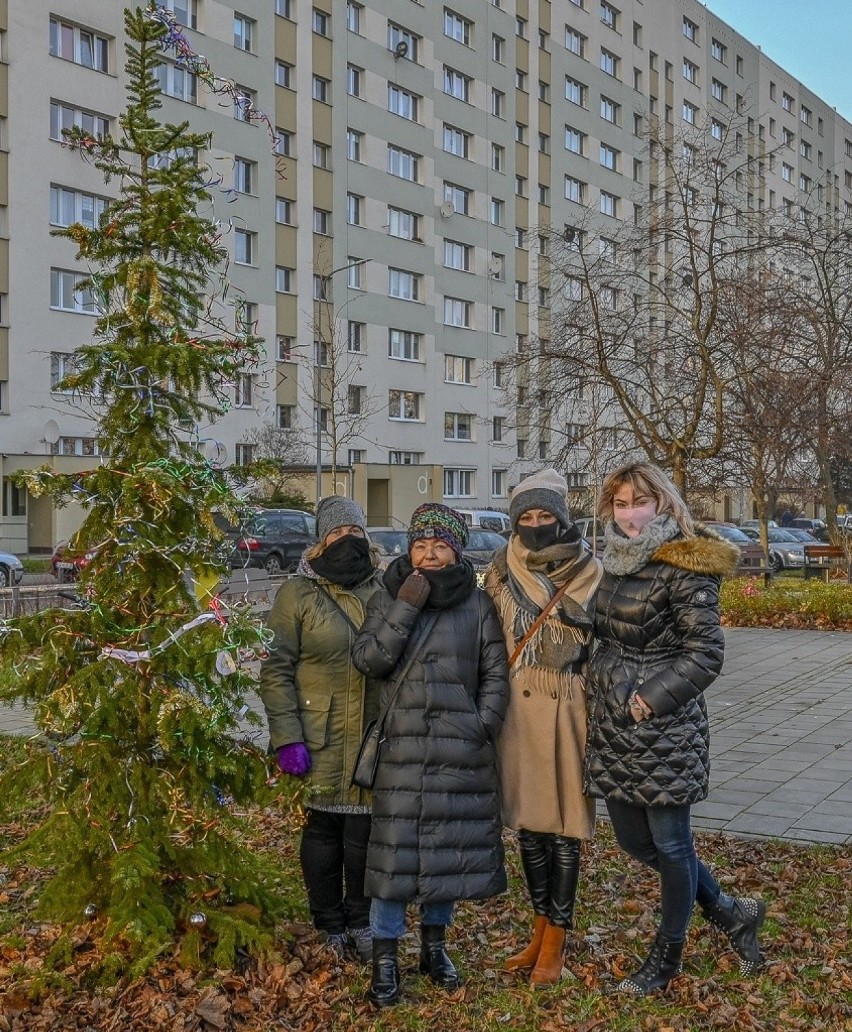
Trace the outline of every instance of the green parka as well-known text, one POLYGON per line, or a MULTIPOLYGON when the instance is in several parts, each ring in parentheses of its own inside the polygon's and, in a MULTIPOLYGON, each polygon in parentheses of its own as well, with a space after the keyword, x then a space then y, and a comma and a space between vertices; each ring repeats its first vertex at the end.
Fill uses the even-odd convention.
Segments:
POLYGON ((358 628, 363 622, 367 601, 381 585, 381 571, 375 571, 367 580, 353 588, 345 588, 321 578, 298 576, 285 581, 277 594, 267 623, 274 634, 268 658, 263 663, 260 676, 260 695, 266 711, 271 748, 302 741, 311 753, 311 799, 319 806, 369 804, 370 793, 349 784, 364 726, 378 715, 379 682, 365 678, 351 663, 351 649, 354 633, 342 614, 319 586, 329 593, 358 628))

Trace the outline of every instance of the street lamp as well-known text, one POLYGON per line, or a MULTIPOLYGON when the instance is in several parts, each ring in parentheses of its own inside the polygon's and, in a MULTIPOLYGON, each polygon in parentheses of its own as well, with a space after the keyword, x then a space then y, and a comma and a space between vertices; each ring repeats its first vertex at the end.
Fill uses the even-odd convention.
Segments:
MULTIPOLYGON (((322 495, 322 435, 321 412, 322 382, 322 350, 324 342, 325 328, 322 315, 317 321, 317 338, 319 346, 319 353, 315 355, 314 388, 316 409, 315 414, 316 449, 316 504, 318 505, 322 495)), ((320 295, 317 301, 330 304, 328 284, 332 277, 340 272, 349 270, 369 262, 371 258, 362 258, 337 267, 324 274, 320 274, 320 295)))

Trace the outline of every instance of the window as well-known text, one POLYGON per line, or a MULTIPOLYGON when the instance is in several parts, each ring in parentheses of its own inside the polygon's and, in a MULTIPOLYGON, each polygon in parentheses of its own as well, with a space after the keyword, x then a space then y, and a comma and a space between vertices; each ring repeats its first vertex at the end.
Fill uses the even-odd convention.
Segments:
POLYGON ((388 148, 388 171, 391 175, 414 182, 418 180, 419 162, 419 156, 389 143, 388 148))
POLYGON ((565 177, 565 198, 569 200, 581 204, 585 202, 586 183, 567 175, 565 177))
POLYGON ((568 53, 577 55, 577 57, 586 59, 586 44, 589 40, 582 33, 565 25, 565 49, 568 53))
POLYGON ((698 25, 685 16, 683 18, 683 36, 693 42, 698 42, 698 25))
POLYGON ((329 36, 330 15, 314 7, 312 13, 312 19, 311 23, 313 32, 322 36, 329 36))
POLYGON ((527 302, 527 284, 525 281, 517 280, 515 282, 515 292, 514 296, 516 301, 527 302))
POLYGON ((356 226, 362 224, 362 211, 364 199, 362 196, 352 193, 347 193, 347 224, 356 226))
POLYGON ((388 454, 388 460, 389 464, 411 465, 417 465, 421 464, 423 457, 423 452, 403 451, 390 451, 388 454))
POLYGON ((802 123, 810 127, 812 123, 812 113, 810 109, 803 105, 800 105, 800 119, 802 123))
POLYGON ((605 25, 611 29, 618 31, 618 25, 620 12, 605 0, 602 0, 600 7, 600 21, 605 25))
MULTIPOLYGON (((318 274, 313 274, 312 279, 312 298, 316 301, 325 301, 330 300, 331 295, 330 288, 331 284, 325 276, 318 274)), ((315 340, 315 350, 318 344, 315 340)), ((320 363, 325 365, 325 362, 320 363)))
POLYGON ((254 192, 254 188, 256 177, 257 167, 256 163, 247 159, 239 157, 235 157, 234 170, 234 190, 240 193, 251 194, 254 192))
POLYGON ((618 212, 618 197, 605 191, 601 191, 600 196, 600 209, 602 214, 617 218, 618 212))
POLYGON ((347 350, 351 353, 363 353, 366 337, 366 324, 360 322, 349 320, 347 323, 347 350))
POLYGON ((323 209, 313 208, 313 231, 318 234, 325 235, 330 235, 331 231, 331 212, 323 209))
POLYGON ((812 153, 812 148, 811 144, 804 140, 800 140, 800 155, 810 161, 812 153))
POLYGON ((538 202, 543 205, 550 205, 550 197, 549 188, 546 184, 538 183, 538 202))
POLYGON ((347 68, 347 94, 353 97, 360 98, 362 95, 363 69, 348 63, 347 68))
POLYGON ((156 68, 154 74, 162 94, 190 103, 197 103, 197 85, 195 75, 176 65, 169 63, 163 63, 156 68))
POLYGON ((420 97, 411 92, 389 83, 388 90, 388 110, 392 113, 396 114, 405 119, 416 122, 418 118, 420 97))
POLYGON ((235 13, 233 24, 234 46, 237 48, 247 52, 252 52, 254 48, 253 44, 256 24, 253 20, 245 16, 235 13))
POLYGON ((515 141, 526 145, 527 139, 526 140, 527 126, 521 122, 515 122, 515 141))
POLYGON ((539 132, 538 135, 538 152, 544 154, 550 154, 550 138, 547 134, 539 132))
POLYGON ((491 433, 492 442, 499 443, 503 441, 504 423, 505 422, 504 417, 496 416, 492 418, 492 435, 491 433))
POLYGON ((402 239, 415 240, 420 240, 420 216, 416 213, 395 207, 388 206, 388 234, 402 239))
POLYGON ((491 170, 498 172, 503 172, 505 165, 505 149, 501 144, 491 143, 491 170))
POLYGON ((565 289, 565 297, 569 300, 578 301, 582 299, 583 295, 583 282, 579 277, 573 276, 568 276, 565 280, 564 291, 565 289))
POLYGON ((579 106, 586 107, 586 93, 587 87, 582 83, 576 80, 566 76, 565 85, 565 96, 567 100, 579 106))
POLYGON ((692 62, 684 58, 682 66, 682 72, 683 78, 693 84, 697 83, 699 71, 698 67, 692 62))
POLYGON ((55 392, 59 390, 59 385, 66 377, 74 375, 78 372, 78 368, 77 357, 72 353, 52 352, 50 364, 50 384, 51 390, 55 392))
POLYGON ((363 10, 363 6, 353 0, 348 0, 346 8, 346 24, 347 30, 356 34, 360 34, 361 30, 361 18, 363 10))
POLYGON ((295 269, 282 266, 276 266, 276 277, 275 286, 276 292, 285 293, 294 293, 295 281, 295 269))
POLYGON ((713 59, 723 64, 726 64, 726 57, 727 47, 717 39, 713 37, 711 44, 711 55, 713 59))
POLYGON ((292 11, 294 4, 294 0, 275 0, 275 14, 281 17, 292 20, 292 11))
POLYGON ((528 92, 527 83, 528 77, 526 72, 521 69, 516 69, 515 80, 515 88, 523 92, 528 92))
POLYGON ((361 162, 362 158, 363 137, 363 133, 350 128, 347 128, 347 159, 357 162, 361 162))
POLYGON ((293 202, 288 199, 280 197, 276 197, 276 222, 286 225, 293 225, 293 202))
POLYGON ((293 134, 280 128, 276 127, 274 137, 274 154, 282 156, 291 156, 293 148, 293 134))
POLYGON ((744 64, 742 56, 737 55, 735 61, 736 74, 742 77, 743 75, 744 64))
POLYGON ((492 497, 498 498, 507 496, 507 477, 506 470, 498 469, 492 469, 491 478, 492 497))
POLYGON ((235 452, 234 465, 243 467, 248 466, 254 461, 254 444, 248 443, 237 443, 235 446, 235 452))
POLYGON ((470 206, 471 190, 445 181, 444 186, 444 200, 453 206, 455 213, 466 215, 470 215, 470 206))
POLYGON ((236 408, 245 407, 252 407, 253 385, 251 373, 241 372, 236 374, 234 385, 234 404, 236 408))
POLYGON ((504 59, 505 40, 501 37, 495 34, 492 37, 492 60, 497 63, 503 63, 504 59))
POLYGON ((350 289, 357 290, 363 289, 363 272, 366 260, 350 255, 347 258, 347 285, 350 289))
POLYGON ((109 72, 109 39, 86 29, 50 18, 50 54, 100 72, 109 72))
POLYGON ((51 308, 69 312, 96 315, 96 307, 91 291, 87 289, 81 290, 80 285, 89 277, 78 272, 53 268, 50 272, 51 296, 50 304, 51 308))
POLYGON ((727 86, 715 78, 711 82, 711 94, 714 99, 720 102, 724 103, 726 100, 727 86))
MULTIPOLYGON (((96 456, 101 454, 100 443, 97 438, 89 437, 70 437, 62 436, 56 444, 51 445, 51 454, 86 456, 96 456)), ((26 491, 21 491, 20 496, 22 508, 7 511, 7 506, 4 498, 4 515, 26 515, 26 491)), ((10 482, 8 486, 11 490, 13 486, 10 482)))
POLYGON ((600 103, 600 117, 607 121, 614 124, 618 124, 619 119, 620 105, 601 94, 600 103))
POLYGON ((522 39, 527 39, 527 20, 521 17, 516 17, 515 22, 515 32, 516 36, 522 39))
POLYGON ((472 328, 472 323, 473 303, 469 301, 462 299, 450 297, 444 297, 444 317, 443 321, 445 325, 463 328, 472 328))
POLYGON ((276 361, 290 362, 293 361, 294 338, 286 335, 278 335, 276 338, 276 361))
POLYGON ((806 175, 802 174, 799 178, 799 190, 803 192, 810 192, 812 186, 812 182, 810 178, 806 175))
POLYGON ((388 354, 389 358, 406 361, 420 361, 421 335, 410 331, 392 328, 388 332, 388 354))
POLYGON ((475 470, 450 468, 444 467, 444 497, 453 498, 468 498, 475 497, 475 470))
POLYGON ((496 362, 493 367, 493 379, 492 386, 496 388, 502 388, 504 385, 504 366, 502 362, 496 362))
POLYGON ((360 415, 363 411, 366 393, 366 387, 349 384, 347 388, 347 413, 351 415, 360 415))
POLYGON ((388 28, 388 48, 398 57, 417 63, 419 58, 420 48, 420 37, 408 30, 389 21, 388 28))
POLYGON ((416 421, 421 420, 422 402, 423 395, 412 391, 390 389, 389 394, 388 407, 389 419, 416 421))
POLYGON ((619 70, 619 58, 614 54, 604 48, 601 48, 600 63, 601 70, 613 77, 618 78, 619 70))
POLYGON ((276 424, 278 429, 286 430, 290 430, 295 427, 296 417, 296 406, 279 404, 276 408, 276 416, 277 414, 276 424))
POLYGON ((445 412, 444 421, 444 439, 458 441, 473 441, 473 417, 468 413, 445 412))
POLYGON ((785 111, 792 112, 794 111, 794 99, 788 93, 784 92, 782 94, 782 107, 785 111))
POLYGON ((785 127, 782 127, 782 141, 784 145, 788 146, 792 146, 795 139, 795 134, 789 129, 785 127))
POLYGON ((496 335, 505 335, 505 309, 498 307, 492 307, 491 312, 491 332, 496 335))
POLYGON ((470 385, 473 383, 474 364, 474 360, 470 358, 445 354, 445 374, 444 378, 445 382, 470 385))
POLYGON ((443 149, 446 153, 465 158, 469 158, 471 135, 458 128, 444 124, 443 133, 443 149))
POLYGON ((500 118, 504 117, 505 101, 505 95, 502 91, 492 88, 491 93, 491 103, 490 110, 492 115, 500 118))
POLYGON ((490 221, 492 225, 499 226, 503 225, 505 205, 502 199, 492 197, 490 201, 490 221))
POLYGON ((388 296, 411 301, 419 301, 420 293, 420 282, 421 278, 418 274, 408 271, 390 267, 388 271, 388 296))
POLYGON ((89 228, 95 228, 98 224, 100 216, 105 210, 107 205, 107 199, 58 185, 50 184, 50 224, 58 226, 67 226, 78 222, 89 228))
POLYGON ((251 114, 254 109, 256 101, 256 91, 252 90, 247 87, 235 85, 233 114, 235 119, 240 121, 247 122, 251 122, 251 114))
POLYGON ((516 196, 525 197, 527 196, 527 178, 521 175, 515 175, 515 192, 516 196))
POLYGON ((325 104, 329 103, 330 89, 330 81, 324 77, 314 74, 312 78, 312 96, 314 100, 325 104))
POLYGON ((684 100, 682 108, 682 114, 683 120, 691 124, 695 124, 697 119, 698 109, 696 105, 684 100))
POLYGON ((110 128, 110 119, 88 110, 76 108, 62 104, 57 101, 51 101, 50 108, 50 138, 54 140, 63 141, 62 130, 77 127, 92 137, 103 138, 108 135, 110 128))
POLYGON ((444 239, 444 257, 443 261, 444 267, 465 271, 470 271, 471 267, 471 263, 472 249, 471 245, 465 244, 455 241, 444 239))
POLYGON ((465 102, 469 102, 470 96, 470 90, 471 78, 458 71, 444 65, 444 83, 443 90, 445 94, 465 102))
POLYGON ((235 229, 234 244, 234 257, 237 264, 251 265, 254 261, 256 250, 256 233, 244 229, 238 228, 235 229))
POLYGON ((313 361, 315 366, 327 367, 329 364, 329 347, 327 341, 314 340, 313 345, 313 361))
POLYGON ((466 46, 470 46, 471 38, 472 23, 467 19, 445 7, 444 12, 444 35, 459 42, 466 46))
POLYGON ((618 163, 619 152, 615 149, 603 143, 600 146, 600 164, 605 167, 616 172, 618 163))
POLYGON ((539 80, 539 99, 545 103, 550 103, 550 84, 543 80, 539 80))

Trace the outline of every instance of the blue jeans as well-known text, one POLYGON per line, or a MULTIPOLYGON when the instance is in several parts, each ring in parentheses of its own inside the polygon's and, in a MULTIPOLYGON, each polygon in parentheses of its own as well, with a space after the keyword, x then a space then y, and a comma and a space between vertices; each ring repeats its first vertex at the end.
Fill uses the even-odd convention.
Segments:
POLYGON ((710 871, 696 856, 690 823, 690 805, 663 807, 643 807, 606 799, 606 805, 618 843, 627 853, 659 873, 660 880, 662 911, 659 931, 669 941, 682 941, 685 937, 694 904, 709 905, 718 900, 720 888, 710 871))
MULTIPOLYGON (((406 927, 405 918, 407 903, 403 901, 387 900, 373 898, 370 911, 370 926, 374 937, 385 939, 398 939, 405 933, 406 927)), ((447 926, 452 924, 454 902, 440 902, 421 906, 422 925, 434 925, 447 926)))

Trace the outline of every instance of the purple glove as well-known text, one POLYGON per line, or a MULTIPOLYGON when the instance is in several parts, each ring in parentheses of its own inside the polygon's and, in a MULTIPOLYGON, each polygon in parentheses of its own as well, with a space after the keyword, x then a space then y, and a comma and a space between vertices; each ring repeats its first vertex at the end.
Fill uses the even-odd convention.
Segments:
POLYGON ((301 741, 278 747, 276 752, 278 767, 283 773, 296 776, 302 776, 310 770, 312 765, 311 755, 305 745, 301 741))

